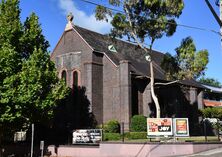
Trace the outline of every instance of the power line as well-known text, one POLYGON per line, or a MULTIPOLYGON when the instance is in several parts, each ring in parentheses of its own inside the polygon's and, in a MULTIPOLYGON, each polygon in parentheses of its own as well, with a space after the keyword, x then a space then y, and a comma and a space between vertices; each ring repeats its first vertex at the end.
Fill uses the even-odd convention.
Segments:
POLYGON ((124 13, 123 11, 112 8, 99 4, 91 1, 85 0, 79 0, 85 2, 86 3, 98 6, 102 6, 106 8, 107 9, 117 12, 124 13))
MULTIPOLYGON (((183 24, 175 23, 177 24, 170 22, 164 22, 170 24, 174 24, 181 27, 192 29, 198 30, 202 31, 209 32, 216 34, 220 36, 222 36, 220 32, 218 31, 213 30, 205 28, 193 26, 183 24)), ((103 6, 103 7, 112 11, 119 12, 124 14, 126 13, 120 10, 108 7, 101 4, 97 3, 87 0, 79 0, 81 1, 92 5, 99 6, 103 6)))

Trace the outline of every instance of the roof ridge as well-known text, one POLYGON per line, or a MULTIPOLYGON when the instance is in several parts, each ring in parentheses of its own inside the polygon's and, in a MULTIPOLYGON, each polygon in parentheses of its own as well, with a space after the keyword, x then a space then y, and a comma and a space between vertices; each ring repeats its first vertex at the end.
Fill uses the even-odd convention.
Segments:
MULTIPOLYGON (((104 34, 91 30, 88 29, 77 25, 74 25, 74 29, 76 26, 78 30, 78 28, 83 29, 87 31, 89 31, 93 33, 97 33, 96 34, 104 37, 109 38, 109 34, 104 34)), ((138 46, 138 44, 125 40, 118 38, 113 38, 113 40, 114 40, 128 44, 129 44, 133 46, 138 46)), ((151 50, 156 52, 155 53, 165 54, 165 53, 155 49, 153 49, 151 50)))

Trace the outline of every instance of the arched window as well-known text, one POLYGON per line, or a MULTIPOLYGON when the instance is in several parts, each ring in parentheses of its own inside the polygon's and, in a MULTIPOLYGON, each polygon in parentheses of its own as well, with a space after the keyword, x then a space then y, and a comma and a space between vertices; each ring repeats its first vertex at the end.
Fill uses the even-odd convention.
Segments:
POLYGON ((67 71, 63 70, 61 76, 61 78, 65 81, 65 85, 67 83, 67 79, 66 72, 67 71))
POLYGON ((79 82, 78 84, 79 79, 79 75, 77 71, 74 71, 73 74, 73 86, 79 86, 79 82))

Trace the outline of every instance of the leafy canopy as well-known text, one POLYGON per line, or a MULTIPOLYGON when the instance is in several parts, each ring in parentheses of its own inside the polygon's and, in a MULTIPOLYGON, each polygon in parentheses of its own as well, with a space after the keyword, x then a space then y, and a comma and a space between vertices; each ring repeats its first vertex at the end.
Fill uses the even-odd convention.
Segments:
POLYGON ((22 25, 20 20, 20 16, 19 1, 17 0, 2 0, 0 3, 0 43, 0 48, 6 42, 16 49, 16 51, 20 51, 20 50, 22 46, 20 42, 20 38, 22 34, 22 25))
POLYGON ((2 0, 0 3, 0 125, 3 126, 10 124, 16 124, 11 126, 11 129, 19 129, 23 126, 27 127, 31 123, 40 122, 44 123, 52 117, 54 109, 66 95, 68 91, 63 81, 58 80, 56 70, 53 63, 50 59, 49 53, 47 51, 49 44, 43 35, 37 16, 33 12, 22 25, 20 18, 19 0, 2 0))
POLYGON ((183 0, 126 0, 122 1, 118 0, 109 0, 109 3, 113 6, 117 7, 121 7, 123 11, 119 12, 115 12, 103 6, 97 6, 96 11, 96 18, 99 20, 107 20, 109 16, 113 16, 111 23, 113 27, 111 33, 114 37, 118 37, 123 38, 121 37, 127 36, 130 41, 130 39, 137 40, 141 43, 144 43, 145 39, 148 38, 150 39, 151 43, 153 43, 155 39, 161 38, 163 35, 170 36, 176 31, 176 23, 175 18, 178 18, 182 12, 184 5, 183 0))
POLYGON ((45 40, 45 37, 43 36, 41 26, 38 21, 39 18, 38 17, 35 13, 32 13, 28 18, 27 16, 25 23, 24 21, 23 30, 24 33, 21 40, 23 44, 22 56, 26 58, 28 58, 33 52, 35 48, 37 49, 41 48, 43 52, 47 52, 47 48, 49 47, 49 42, 45 40))
POLYGON ((220 87, 218 88, 222 87, 221 83, 216 79, 212 78, 207 78, 203 77, 199 79, 199 83, 200 82, 204 84, 216 87, 220 87))
POLYGON ((190 37, 186 37, 188 38, 183 39, 180 46, 175 49, 177 55, 173 56, 171 56, 168 52, 165 56, 162 62, 162 66, 165 70, 167 73, 167 78, 170 79, 196 79, 201 76, 204 75, 204 72, 208 63, 208 52, 207 50, 203 50, 197 51, 193 39, 190 37))
POLYGON ((222 108, 215 108, 217 107, 209 108, 209 107, 201 110, 200 111, 204 118, 217 118, 221 120, 222 118, 222 108))

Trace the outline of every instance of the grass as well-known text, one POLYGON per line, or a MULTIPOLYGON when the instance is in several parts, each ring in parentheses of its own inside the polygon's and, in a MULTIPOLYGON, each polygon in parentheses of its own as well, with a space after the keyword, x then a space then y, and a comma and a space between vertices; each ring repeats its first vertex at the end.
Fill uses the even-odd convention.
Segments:
MULTIPOLYGON (((189 137, 183 137, 177 138, 177 142, 205 142, 205 136, 193 136, 189 137)), ((141 143, 150 142, 150 139, 124 139, 125 142, 133 142, 131 143, 136 142, 141 143)), ((172 138, 167 138, 169 139, 163 138, 161 138, 157 140, 158 139, 152 138, 151 141, 152 142, 166 141, 167 142, 174 142, 174 139, 172 138)), ((217 142, 219 141, 217 136, 207 136, 207 142, 217 142)), ((106 141, 109 142, 120 142, 123 140, 118 140, 116 141, 106 141)))

